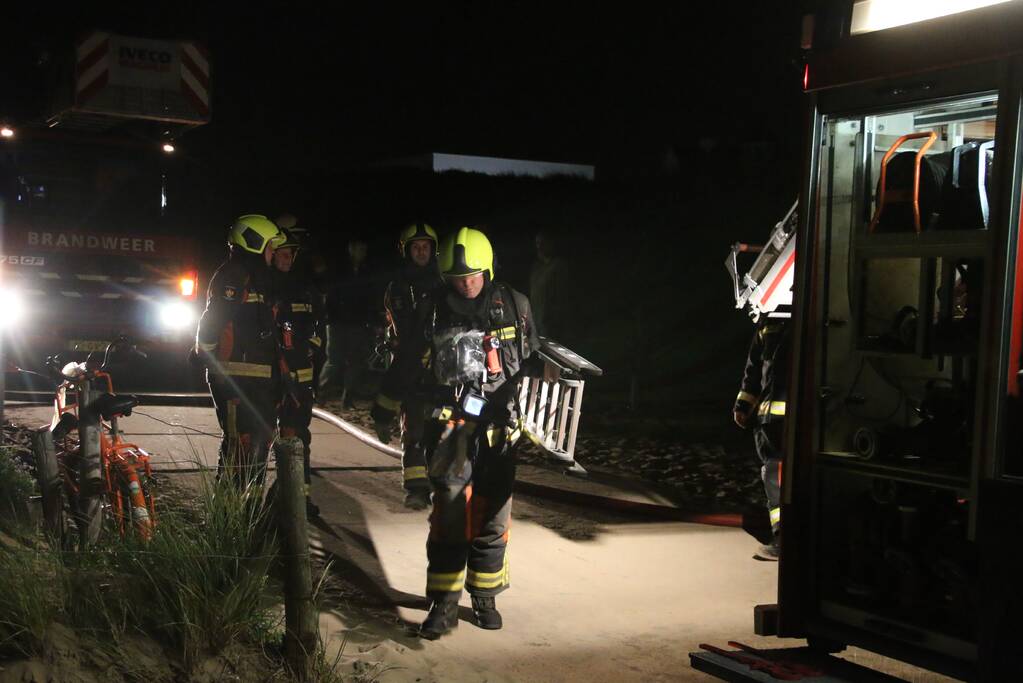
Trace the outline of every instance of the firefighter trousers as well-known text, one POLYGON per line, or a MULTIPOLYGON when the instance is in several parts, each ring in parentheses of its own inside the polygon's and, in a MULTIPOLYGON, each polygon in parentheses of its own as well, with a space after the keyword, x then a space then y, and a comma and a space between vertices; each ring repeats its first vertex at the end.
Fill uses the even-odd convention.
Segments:
POLYGON ((766 424, 758 425, 754 432, 754 441, 756 450, 761 463, 761 476, 766 496, 772 531, 776 535, 780 532, 781 522, 781 479, 783 456, 781 448, 783 427, 783 421, 776 420, 766 424))
POLYGON ((405 490, 429 490, 430 486, 427 474, 424 435, 427 407, 423 401, 415 398, 406 400, 402 405, 400 416, 401 444, 403 453, 402 457, 403 483, 405 490))
POLYGON ((219 448, 218 481, 226 478, 242 488, 252 484, 261 485, 265 479, 267 459, 274 432, 279 395, 277 380, 224 375, 209 373, 208 381, 218 420, 224 434, 219 448))
MULTIPOLYGON (((278 416, 281 437, 296 437, 300 439, 303 445, 304 480, 307 495, 311 480, 310 458, 311 450, 311 434, 310 427, 315 397, 311 378, 308 382, 293 382, 283 397, 278 416)), ((307 373, 312 373, 312 369, 308 369, 307 373)))
POLYGON ((438 422, 430 421, 427 426, 429 477, 433 493, 433 507, 430 517, 430 531, 427 543, 427 596, 436 601, 458 601, 464 587, 475 596, 494 596, 509 587, 507 547, 515 472, 514 444, 509 442, 505 429, 491 424, 459 421, 438 422))

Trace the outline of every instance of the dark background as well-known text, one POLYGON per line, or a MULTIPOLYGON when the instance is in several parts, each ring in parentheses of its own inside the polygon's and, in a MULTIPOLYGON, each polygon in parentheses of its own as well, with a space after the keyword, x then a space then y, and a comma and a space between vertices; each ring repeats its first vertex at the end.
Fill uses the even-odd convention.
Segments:
POLYGON ((723 262, 732 241, 761 241, 795 198, 800 168, 802 124, 799 54, 800 10, 777 3, 740 2, 653 9, 634 2, 597 10, 592 4, 451 4, 414 14, 396 5, 373 10, 348 4, 263 3, 218 9, 132 5, 95 12, 14 13, 5 20, 0 89, 0 118, 27 122, 44 110, 46 91, 41 75, 54 54, 72 47, 76 36, 93 29, 153 38, 199 40, 211 52, 213 122, 179 137, 173 157, 152 156, 168 175, 170 229, 201 238, 208 265, 222 258, 224 229, 239 213, 296 214, 301 225, 315 231, 331 264, 344 258, 346 239, 356 234, 371 240, 371 255, 380 269, 394 264, 396 230, 409 221, 427 220, 443 232, 461 225, 485 225, 500 258, 499 276, 526 290, 534 235, 541 228, 556 234, 576 283, 572 346, 609 370, 594 398, 622 402, 633 377, 639 379, 641 402, 650 410, 676 410, 680 400, 727 406, 733 398, 752 325, 734 308, 723 262), (597 181, 527 179, 385 170, 378 163, 423 152, 445 152, 594 164, 597 181))

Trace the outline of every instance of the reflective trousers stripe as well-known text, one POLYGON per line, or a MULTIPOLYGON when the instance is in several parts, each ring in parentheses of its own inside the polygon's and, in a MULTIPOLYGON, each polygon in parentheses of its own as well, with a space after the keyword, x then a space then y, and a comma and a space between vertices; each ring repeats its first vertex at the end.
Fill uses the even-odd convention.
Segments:
POLYGON ((207 352, 212 352, 216 350, 219 344, 217 342, 209 343, 197 342, 197 350, 207 352))
POLYGON ((313 368, 306 368, 291 373, 292 377, 296 379, 299 383, 307 382, 311 382, 313 379, 313 368))
POLYGON ((399 412, 402 403, 383 394, 378 394, 376 400, 376 404, 392 412, 399 412))
POLYGON ((427 573, 427 591, 459 592, 464 588, 466 572, 462 571, 449 573, 427 573))
POLYGON ((755 405, 757 401, 757 397, 749 392, 743 391, 739 391, 739 392, 736 398, 736 402, 741 401, 745 401, 751 405, 755 405))
POLYGON ((426 466, 414 466, 412 467, 408 467, 404 469, 403 474, 404 481, 408 481, 422 479, 426 479, 427 475, 426 466))
POLYGON ((224 374, 235 376, 263 378, 268 379, 272 377, 272 366, 252 363, 225 361, 221 361, 220 368, 224 374))
POLYGON ((770 521, 772 526, 779 524, 781 520, 781 511, 780 507, 770 508, 770 521))
POLYGON ((477 572, 469 569, 466 583, 470 588, 489 589, 498 588, 509 584, 508 559, 507 551, 505 551, 504 564, 501 570, 494 572, 477 572))
POLYGON ((763 401, 758 408, 758 415, 762 417, 769 414, 773 416, 785 416, 786 412, 786 401, 763 401))
POLYGON ((291 306, 291 310, 294 312, 312 312, 312 304, 303 304, 293 303, 291 306))

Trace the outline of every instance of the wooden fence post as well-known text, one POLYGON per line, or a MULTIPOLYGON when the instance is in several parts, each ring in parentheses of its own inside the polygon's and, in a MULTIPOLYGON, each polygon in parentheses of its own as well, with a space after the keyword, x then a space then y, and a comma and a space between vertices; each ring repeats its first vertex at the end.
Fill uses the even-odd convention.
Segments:
POLYGON ((312 665, 318 642, 318 617, 313 600, 304 486, 303 444, 296 436, 276 440, 275 449, 277 488, 277 514, 285 567, 285 654, 293 675, 300 681, 311 681, 312 665))

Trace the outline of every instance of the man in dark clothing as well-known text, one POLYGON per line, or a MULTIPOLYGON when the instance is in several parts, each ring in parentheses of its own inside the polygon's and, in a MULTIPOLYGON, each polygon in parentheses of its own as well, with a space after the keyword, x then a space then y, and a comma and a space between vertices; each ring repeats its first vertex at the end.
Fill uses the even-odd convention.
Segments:
POLYGON ((261 215, 245 215, 237 219, 229 232, 230 257, 216 271, 209 285, 206 308, 198 324, 195 352, 207 369, 207 377, 220 425, 224 433, 219 456, 218 477, 226 476, 240 487, 263 482, 269 446, 273 438, 281 383, 276 323, 274 319, 271 271, 269 267, 276 246, 283 240, 276 225, 261 215))
POLYGON ((493 282, 493 252, 488 239, 478 230, 463 228, 442 243, 437 259, 448 286, 430 297, 422 329, 403 341, 398 355, 407 355, 412 363, 428 356, 428 374, 420 376, 419 385, 407 387, 403 396, 416 392, 424 397, 430 410, 423 435, 433 500, 428 541, 427 594, 432 601, 430 612, 418 631, 423 638, 436 639, 457 627, 458 602, 464 587, 470 592, 477 625, 488 630, 502 628, 502 619, 494 597, 509 586, 507 545, 515 470, 515 446, 521 431, 516 389, 526 360, 539 345, 528 299, 504 284, 493 282))
POLYGON ((293 268, 301 244, 290 231, 284 230, 285 239, 277 248, 272 259, 275 270, 277 323, 280 331, 283 361, 282 372, 284 394, 278 417, 281 437, 297 436, 303 444, 307 516, 318 517, 319 509, 310 498, 311 473, 310 468, 311 438, 310 426, 315 395, 315 372, 322 364, 323 350, 320 330, 323 318, 322 299, 308 278, 293 268))
POLYGON ((425 372, 422 360, 400 353, 400 345, 424 325, 423 316, 432 309, 426 304, 432 292, 443 286, 436 260, 437 234, 430 225, 418 223, 403 229, 399 239, 399 250, 403 258, 402 268, 398 277, 389 283, 385 292, 384 304, 393 345, 396 350, 394 360, 385 374, 372 413, 378 438, 385 443, 389 442, 395 413, 400 413, 403 476, 406 506, 413 509, 424 509, 430 505, 430 491, 423 445, 423 433, 426 405, 420 396, 406 396, 404 403, 397 398, 401 387, 417 381, 425 372))
POLYGON ((789 359, 789 340, 788 319, 766 315, 758 322, 755 335, 751 343, 743 379, 733 410, 734 421, 742 428, 754 427, 754 444, 762 464, 761 476, 766 494, 774 542, 761 547, 755 558, 765 560, 776 560, 778 556, 778 540, 781 529, 781 475, 783 458, 783 434, 786 406, 789 359))
POLYGON ((564 342, 569 303, 568 287, 569 281, 565 272, 567 265, 558 253, 554 239, 548 232, 539 232, 536 237, 536 257, 530 273, 530 289, 529 296, 538 330, 541 335, 564 342))
POLYGON ((326 300, 327 326, 327 358, 320 376, 320 390, 326 396, 341 394, 344 408, 351 408, 358 392, 362 390, 367 372, 367 361, 372 350, 374 327, 380 323, 382 317, 379 310, 377 284, 366 265, 367 243, 356 238, 348 244, 349 259, 348 267, 328 290, 326 300))

